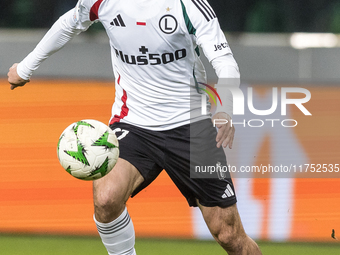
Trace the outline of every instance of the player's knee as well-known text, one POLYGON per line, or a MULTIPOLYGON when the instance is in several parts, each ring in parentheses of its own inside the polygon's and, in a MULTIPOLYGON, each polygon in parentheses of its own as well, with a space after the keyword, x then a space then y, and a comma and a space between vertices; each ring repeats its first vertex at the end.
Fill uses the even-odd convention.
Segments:
POLYGON ((94 194, 93 200, 94 202, 94 206, 95 216, 98 221, 105 223, 110 222, 119 216, 124 209, 125 207, 125 203, 124 199, 120 196, 118 192, 99 191, 97 190, 94 194))
POLYGON ((238 231, 236 231, 230 228, 226 228, 228 229, 222 229, 217 236, 217 239, 220 244, 228 250, 237 251, 242 249, 242 235, 239 234, 238 231))
POLYGON ((213 235, 220 245, 228 250, 233 251, 238 251, 242 250, 242 247, 244 242, 244 238, 248 238, 247 237, 242 227, 236 224, 219 224, 221 225, 216 225, 216 227, 212 229, 211 230, 211 231, 213 235))

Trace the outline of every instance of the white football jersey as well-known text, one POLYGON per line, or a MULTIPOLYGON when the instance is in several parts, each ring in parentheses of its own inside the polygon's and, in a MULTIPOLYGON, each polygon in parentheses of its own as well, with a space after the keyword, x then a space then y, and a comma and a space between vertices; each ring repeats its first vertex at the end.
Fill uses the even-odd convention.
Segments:
POLYGON ((154 130, 164 130, 173 128, 208 117, 201 115, 201 96, 198 92, 193 81, 206 82, 204 68, 199 58, 198 44, 202 48, 209 61, 219 56, 231 53, 230 49, 214 12, 206 0, 79 0, 73 17, 83 31, 94 21, 100 21, 106 30, 110 40, 112 63, 116 81, 116 90, 115 101, 112 108, 112 117, 109 123, 118 122, 123 122, 154 130))

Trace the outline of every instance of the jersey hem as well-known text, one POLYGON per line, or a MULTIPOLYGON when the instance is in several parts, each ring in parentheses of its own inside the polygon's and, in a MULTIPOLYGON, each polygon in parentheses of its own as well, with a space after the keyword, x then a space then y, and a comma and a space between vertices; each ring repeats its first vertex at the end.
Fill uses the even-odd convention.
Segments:
POLYGON ((169 126, 160 125, 160 126, 155 127, 143 125, 137 123, 133 123, 128 121, 124 119, 120 119, 120 121, 112 122, 111 124, 111 122, 113 118, 112 117, 109 123, 111 125, 118 122, 127 124, 131 125, 145 129, 155 131, 164 131, 169 130, 186 125, 200 121, 206 119, 211 119, 211 117, 210 115, 206 115, 204 116, 198 117, 194 119, 190 119, 179 123, 173 124, 169 124, 169 126))

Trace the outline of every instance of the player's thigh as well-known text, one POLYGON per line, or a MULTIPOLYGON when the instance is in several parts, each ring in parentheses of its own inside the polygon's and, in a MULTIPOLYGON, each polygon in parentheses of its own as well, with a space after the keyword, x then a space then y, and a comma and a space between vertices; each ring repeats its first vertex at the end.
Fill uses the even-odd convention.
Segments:
POLYGON ((222 242, 227 243, 232 239, 241 238, 246 235, 242 224, 238 210, 236 204, 234 204, 228 207, 223 208, 218 206, 213 207, 209 207, 203 206, 199 204, 199 207, 201 211, 205 221, 210 231, 215 238, 222 242))
POLYGON ((114 168, 104 177, 93 182, 93 188, 94 202, 95 206, 100 207, 107 207, 111 208, 114 207, 116 208, 121 207, 120 210, 123 210, 126 202, 132 193, 144 180, 142 176, 138 170, 132 164, 125 160, 121 158, 119 158, 114 168))

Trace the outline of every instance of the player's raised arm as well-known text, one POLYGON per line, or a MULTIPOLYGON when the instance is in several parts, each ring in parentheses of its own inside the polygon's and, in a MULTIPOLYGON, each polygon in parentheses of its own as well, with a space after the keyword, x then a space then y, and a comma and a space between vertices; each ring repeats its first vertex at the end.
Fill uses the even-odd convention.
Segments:
POLYGON ((42 62, 54 53, 61 49, 61 48, 75 36, 84 31, 94 22, 89 19, 89 12, 84 3, 89 0, 80 0, 75 8, 69 11, 60 17, 49 30, 31 53, 22 60, 19 64, 15 63, 9 70, 8 75, 8 81, 11 85, 12 90, 20 86, 24 86, 29 80, 34 71, 40 66, 42 62))

